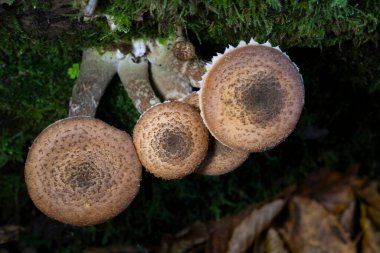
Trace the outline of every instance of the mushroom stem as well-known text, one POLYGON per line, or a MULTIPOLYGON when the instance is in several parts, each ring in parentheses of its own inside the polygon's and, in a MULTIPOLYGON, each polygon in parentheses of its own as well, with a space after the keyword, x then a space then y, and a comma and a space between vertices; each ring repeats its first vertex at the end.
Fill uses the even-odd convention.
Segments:
POLYGON ((133 51, 129 54, 119 61, 117 72, 125 89, 132 100, 137 110, 142 113, 149 108, 154 105, 160 103, 159 98, 155 94, 151 86, 149 78, 148 61, 144 55, 145 53, 144 49, 139 41, 134 41, 132 45, 133 45, 133 51))
POLYGON ((116 60, 114 52, 107 52, 101 55, 95 48, 88 48, 83 50, 83 55, 80 69, 80 73, 75 83, 70 101, 69 110, 69 117, 76 116, 87 116, 94 117, 101 97, 103 94, 108 84, 116 72, 116 60))
POLYGON ((92 16, 94 13, 97 6, 97 2, 99 1, 96 0, 89 0, 87 4, 84 9, 84 15, 87 16, 92 16))
POLYGON ((184 29, 182 26, 177 26, 176 35, 176 42, 181 41, 185 41, 184 32, 183 33, 184 29))

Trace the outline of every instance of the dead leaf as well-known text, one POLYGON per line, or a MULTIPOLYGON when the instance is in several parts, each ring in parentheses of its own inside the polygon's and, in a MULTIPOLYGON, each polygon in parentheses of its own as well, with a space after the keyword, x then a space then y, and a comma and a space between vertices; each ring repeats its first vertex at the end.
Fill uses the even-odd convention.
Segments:
POLYGON ((273 220, 280 212, 284 208, 285 201, 281 199, 277 199, 265 205, 258 209, 253 210, 251 214, 242 221, 233 231, 232 236, 229 242, 228 249, 227 253, 242 253, 246 251, 252 244, 255 239, 268 227, 273 220))
POLYGON ((157 252, 162 253, 183 253, 187 252, 198 245, 204 243, 209 237, 207 226, 205 224, 198 222, 174 235, 166 235, 161 242, 160 246, 157 252))
POLYGON ((335 216, 329 212, 314 200, 296 195, 289 204, 289 218, 281 229, 280 232, 292 253, 327 252, 346 252, 344 253, 356 252, 355 246, 348 234, 337 220, 335 216))
POLYGON ((368 215, 375 224, 379 227, 380 227, 380 210, 377 209, 370 206, 367 206, 368 215))
POLYGON ((4 226, 0 226, 0 244, 2 244, 4 243, 18 240, 19 235, 20 233, 23 229, 22 227, 15 225, 6 225, 4 226))
POLYGON ((367 179, 367 180, 358 181, 358 182, 355 186, 355 190, 359 198, 369 205, 379 210, 380 210, 380 195, 378 186, 377 182, 371 181, 367 179))
POLYGON ((300 195, 310 198, 314 199, 322 205, 329 211, 335 214, 341 214, 345 209, 349 207, 350 203, 354 202, 355 200, 354 192, 352 186, 355 176, 359 167, 356 163, 350 167, 346 173, 342 173, 337 171, 333 171, 323 168, 316 171, 310 175, 303 185, 300 190, 300 195))
POLYGON ((270 228, 267 233, 265 241, 265 253, 288 253, 287 249, 285 247, 284 242, 283 240, 279 234, 274 228, 270 228))
POLYGON ((265 252, 265 233, 263 233, 259 235, 253 243, 253 245, 245 252, 257 253, 261 253, 265 252))
POLYGON ((363 236, 361 244, 362 253, 376 253, 380 252, 380 231, 376 229, 372 221, 369 219, 367 210, 367 206, 364 204, 362 204, 360 209, 361 209, 360 225, 362 229, 363 236))
POLYGON ((338 220, 342 225, 346 231, 350 236, 351 240, 355 235, 355 227, 356 207, 356 201, 351 201, 353 202, 350 202, 348 207, 344 210, 342 214, 338 216, 338 220))
POLYGON ((205 252, 208 253, 215 253, 226 252, 228 248, 228 240, 230 239, 233 229, 240 223, 243 218, 239 215, 233 216, 230 215, 223 217, 220 221, 211 223, 210 234, 210 238, 207 243, 206 246, 205 252))

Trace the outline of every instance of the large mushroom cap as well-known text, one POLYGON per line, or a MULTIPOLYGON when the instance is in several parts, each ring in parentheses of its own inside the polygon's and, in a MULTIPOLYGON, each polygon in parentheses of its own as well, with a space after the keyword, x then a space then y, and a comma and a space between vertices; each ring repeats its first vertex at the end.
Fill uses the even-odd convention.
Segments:
POLYGON ((172 179, 181 178, 193 172, 205 157, 208 146, 208 132, 202 121, 200 116, 196 109, 186 104, 179 102, 173 101, 163 103, 150 108, 144 113, 135 126, 133 134, 133 141, 136 147, 137 152, 141 162, 145 168, 156 176, 165 179, 172 179))
POLYGON ((25 176, 27 188, 31 198, 37 207, 48 216, 64 223, 80 226, 101 223, 118 214, 128 206, 138 192, 141 176, 141 167, 130 136, 126 133, 115 128, 99 120, 88 117, 74 117, 58 121, 47 128, 36 138, 28 154, 25 169, 25 176))
POLYGON ((249 44, 242 43, 237 48, 229 49, 222 55, 216 57, 203 79, 200 94, 200 104, 201 114, 207 127, 215 138, 225 145, 233 148, 245 150, 252 152, 263 151, 276 145, 286 138, 294 129, 302 110, 304 102, 304 89, 302 79, 296 66, 291 62, 289 58, 278 49, 267 45, 249 44))

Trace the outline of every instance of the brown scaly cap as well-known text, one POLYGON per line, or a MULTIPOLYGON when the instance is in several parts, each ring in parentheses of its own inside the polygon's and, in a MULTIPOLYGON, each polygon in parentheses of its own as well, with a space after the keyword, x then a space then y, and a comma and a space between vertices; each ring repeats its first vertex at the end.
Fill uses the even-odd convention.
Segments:
MULTIPOLYGON (((249 156, 249 152, 241 150, 235 149, 230 148, 224 145, 211 136, 209 140, 209 146, 206 157, 198 167, 195 172, 200 174, 213 176, 225 174, 232 171, 241 165, 249 156)), ((183 99, 181 101, 190 105, 198 109, 199 107, 199 97, 198 92, 194 92, 189 95, 183 99)))
POLYGON ((293 131, 300 116, 304 102, 304 89, 302 79, 296 66, 291 62, 289 58, 278 49, 267 45, 248 44, 244 43, 233 49, 228 49, 223 55, 216 57, 203 79, 200 94, 200 104, 201 114, 207 127, 213 136, 223 144, 232 148, 256 152, 268 149, 280 143, 293 131))
POLYGON ((195 58, 195 49, 192 43, 188 41, 178 41, 176 42, 175 42, 172 49, 174 56, 178 59, 182 61, 189 61, 195 58))
POLYGON ((246 151, 235 149, 230 148, 224 145, 215 139, 210 137, 209 149, 206 157, 199 166, 196 170, 196 173, 204 175, 216 176, 228 173, 234 170, 240 166, 248 157, 250 153, 246 151))
POLYGON ((199 108, 199 95, 197 91, 194 91, 185 97, 181 99, 179 99, 179 101, 187 104, 190 105, 198 110, 199 108))
POLYGON ((180 102, 173 101, 160 104, 150 108, 144 113, 135 126, 133 134, 133 141, 136 147, 137 152, 141 162, 145 168, 156 176, 165 179, 174 179, 181 178, 193 172, 205 157, 208 146, 208 132, 202 121, 201 117, 195 108, 180 102))
POLYGON ((79 226, 101 223, 117 215, 129 205, 138 192, 141 178, 141 167, 130 136, 126 133, 115 128, 99 120, 88 117, 73 117, 58 121, 46 128, 35 140, 28 154, 25 169, 25 178, 28 192, 36 207, 48 216, 61 222, 79 226))

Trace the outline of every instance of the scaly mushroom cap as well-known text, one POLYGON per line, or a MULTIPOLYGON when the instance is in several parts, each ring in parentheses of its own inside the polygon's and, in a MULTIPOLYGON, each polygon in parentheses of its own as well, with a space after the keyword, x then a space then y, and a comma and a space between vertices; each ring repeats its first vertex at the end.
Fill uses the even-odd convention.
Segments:
POLYGON ((179 99, 179 101, 187 104, 199 110, 199 95, 197 91, 194 91, 185 97, 181 99, 179 99))
POLYGON ((229 148, 213 138, 210 138, 208 152, 206 157, 199 166, 196 170, 196 173, 204 175, 210 175, 214 176, 228 173, 234 170, 240 166, 248 157, 250 153, 246 151, 235 149, 229 148))
POLYGON ((174 43, 173 48, 172 50, 175 57, 180 60, 184 61, 188 61, 192 60, 195 56, 195 49, 192 43, 188 41, 178 41, 174 43))
MULTIPOLYGON (((200 174, 207 175, 213 175, 213 176, 225 174, 232 171, 241 165, 249 156, 249 152, 241 150, 229 148, 218 141, 214 138, 210 136, 209 142, 209 146, 206 157, 198 167, 195 172, 200 174)), ((198 92, 194 92, 180 101, 187 104, 188 104, 198 109, 199 107, 199 97, 198 92)))
POLYGON ((207 127, 215 138, 225 145, 233 148, 256 152, 265 150, 276 145, 285 139, 295 127, 301 113, 304 102, 304 89, 302 79, 297 67, 292 63, 288 57, 277 48, 271 47, 269 43, 260 45, 252 41, 250 44, 240 43, 238 47, 233 49, 227 49, 225 53, 216 57, 203 79, 200 94, 200 104, 201 114, 207 127))
POLYGON ((28 154, 25 169, 25 178, 28 191, 33 203, 46 215, 61 222, 80 226, 100 223, 117 215, 128 206, 138 192, 141 176, 141 167, 130 136, 126 133, 115 128, 99 120, 88 117, 72 117, 55 122, 44 130, 35 140, 28 154))
POLYGON ((208 132, 202 121, 201 117, 195 108, 180 102, 173 101, 160 104, 150 108, 141 117, 134 128, 133 139, 139 158, 145 168, 156 176, 165 179, 174 179, 181 178, 193 172, 205 157, 208 146, 208 132))

